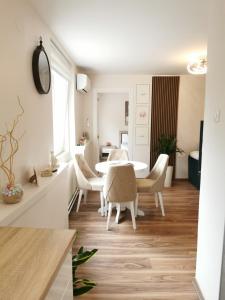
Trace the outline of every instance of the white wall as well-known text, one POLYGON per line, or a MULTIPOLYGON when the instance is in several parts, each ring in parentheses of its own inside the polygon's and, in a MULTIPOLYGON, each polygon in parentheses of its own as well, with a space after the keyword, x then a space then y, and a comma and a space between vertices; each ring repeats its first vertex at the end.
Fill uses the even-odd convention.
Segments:
POLYGON ((129 101, 129 95, 124 93, 120 94, 121 93, 102 93, 104 94, 99 94, 98 99, 98 111, 99 113, 98 118, 99 140, 99 145, 106 145, 106 142, 111 142, 112 145, 119 147, 119 132, 121 131, 128 130, 128 126, 125 125, 125 101, 129 101))
MULTIPOLYGON (((32 55, 35 48, 39 42, 39 37, 42 36, 44 46, 50 59, 50 37, 57 42, 54 36, 29 4, 26 1, 8 0, 6 1, 1 1, 0 20, 1 52, 0 59, 0 132, 5 131, 5 123, 10 123, 18 111, 17 100, 17 96, 19 96, 25 111, 22 121, 17 130, 17 136, 20 136, 25 130, 25 134, 20 142, 20 148, 15 158, 15 165, 16 181, 24 183, 26 179, 27 170, 34 166, 40 168, 49 163, 49 154, 53 147, 52 108, 52 101, 51 92, 46 95, 41 95, 37 92, 33 82, 32 71, 32 55)), ((75 94, 77 137, 83 129, 77 125, 82 124, 82 100, 75 94)), ((0 175, 2 186, 5 181, 5 177, 0 175)), ((72 65, 74 72, 76 71, 75 66, 72 65)))
POLYGON ((203 149, 202 174, 200 197, 199 216, 196 278, 205 300, 213 300, 224 299, 219 297, 223 245, 224 233, 225 209, 225 186, 224 182, 225 174, 225 87, 224 79, 225 61, 224 55, 225 51, 225 2, 222 0, 210 0, 210 7, 209 31, 208 46, 208 71, 206 83, 206 96, 204 124, 203 149), (215 122, 214 117, 217 111, 221 111, 220 122, 215 122))
POLYGON ((178 112, 177 137, 178 145, 181 148, 185 151, 185 154, 177 154, 176 165, 176 178, 188 178, 188 156, 191 151, 199 149, 200 125, 200 121, 204 119, 205 85, 205 76, 181 75, 180 80, 179 95, 178 112))

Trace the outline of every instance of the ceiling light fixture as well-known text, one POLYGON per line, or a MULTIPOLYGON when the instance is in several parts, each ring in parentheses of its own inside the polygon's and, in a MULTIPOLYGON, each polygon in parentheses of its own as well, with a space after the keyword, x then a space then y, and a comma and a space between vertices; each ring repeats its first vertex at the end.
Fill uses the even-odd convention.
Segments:
POLYGON ((187 69, 189 73, 195 75, 199 75, 206 74, 207 72, 207 59, 205 58, 196 58, 196 59, 192 61, 187 65, 187 69))

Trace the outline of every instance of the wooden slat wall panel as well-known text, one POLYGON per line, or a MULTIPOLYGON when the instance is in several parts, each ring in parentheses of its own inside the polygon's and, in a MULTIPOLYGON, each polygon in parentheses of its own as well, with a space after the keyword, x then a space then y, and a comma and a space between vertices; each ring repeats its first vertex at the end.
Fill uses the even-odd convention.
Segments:
MULTIPOLYGON (((157 159, 157 146, 159 137, 163 134, 177 137, 177 120, 178 106, 179 86, 180 76, 155 76, 152 80, 152 102, 151 125, 151 139, 150 162, 151 168, 153 167, 157 159)), ((175 154, 171 159, 170 163, 175 166, 175 154)))

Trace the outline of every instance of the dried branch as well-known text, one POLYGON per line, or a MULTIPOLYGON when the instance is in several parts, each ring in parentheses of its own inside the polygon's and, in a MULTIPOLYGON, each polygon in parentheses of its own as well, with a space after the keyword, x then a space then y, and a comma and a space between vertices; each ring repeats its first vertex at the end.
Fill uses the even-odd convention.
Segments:
POLYGON ((6 132, 4 135, 0 135, 0 169, 4 172, 7 177, 9 186, 13 186, 15 183, 15 176, 13 172, 13 168, 14 158, 15 155, 19 149, 19 141, 21 137, 18 139, 14 136, 15 130, 24 112, 23 106, 21 104, 19 96, 18 99, 18 103, 21 110, 21 112, 17 115, 12 124, 12 126, 9 130, 8 128, 6 132), (3 149, 8 147, 7 146, 9 147, 9 151, 8 155, 7 155, 4 160, 3 153, 3 149))

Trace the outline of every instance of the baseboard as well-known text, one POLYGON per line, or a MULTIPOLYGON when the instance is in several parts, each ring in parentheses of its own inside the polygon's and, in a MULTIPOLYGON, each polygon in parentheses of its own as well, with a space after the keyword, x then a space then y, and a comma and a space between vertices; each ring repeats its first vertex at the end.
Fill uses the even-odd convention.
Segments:
POLYGON ((195 289, 200 300, 205 300, 202 293, 198 283, 196 279, 197 278, 194 278, 192 284, 193 282, 193 285, 195 289))

